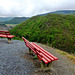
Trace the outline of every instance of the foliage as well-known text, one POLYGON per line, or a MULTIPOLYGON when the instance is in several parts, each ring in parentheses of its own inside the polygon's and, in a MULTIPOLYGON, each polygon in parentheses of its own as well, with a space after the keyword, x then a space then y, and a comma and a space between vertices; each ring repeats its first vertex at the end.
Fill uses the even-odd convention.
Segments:
POLYGON ((53 47, 66 51, 70 53, 75 53, 75 16, 71 15, 65 15, 51 14, 47 14, 49 15, 41 16, 35 16, 29 19, 24 22, 21 23, 15 27, 10 30, 11 34, 13 34, 17 37, 22 38, 23 35, 26 39, 27 39, 31 41, 34 41, 47 44, 52 46, 53 47))

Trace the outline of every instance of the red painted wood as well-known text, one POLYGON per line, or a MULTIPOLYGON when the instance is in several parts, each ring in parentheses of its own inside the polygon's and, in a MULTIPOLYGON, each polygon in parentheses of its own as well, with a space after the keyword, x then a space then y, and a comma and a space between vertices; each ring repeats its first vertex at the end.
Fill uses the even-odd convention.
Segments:
POLYGON ((24 41, 27 47, 28 47, 37 55, 38 59, 44 61, 46 65, 47 64, 50 62, 55 61, 53 60, 58 60, 58 58, 51 54, 47 51, 42 48, 36 44, 35 43, 31 43, 23 37, 22 38, 24 41))
POLYGON ((48 52, 36 44, 34 42, 33 44, 38 47, 44 52, 48 55, 55 59, 56 60, 58 60, 58 58, 48 52))
POLYGON ((8 31, 0 31, 0 37, 2 37, 13 38, 14 36, 15 35, 10 35, 10 32, 8 31))

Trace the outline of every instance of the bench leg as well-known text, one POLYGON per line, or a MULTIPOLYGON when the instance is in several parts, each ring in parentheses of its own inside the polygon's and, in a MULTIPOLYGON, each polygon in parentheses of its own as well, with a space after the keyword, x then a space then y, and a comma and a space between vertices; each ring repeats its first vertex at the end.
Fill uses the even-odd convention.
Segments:
POLYGON ((41 70, 46 71, 46 70, 50 70, 51 68, 52 62, 51 62, 47 64, 45 64, 42 60, 41 63, 41 70))
POLYGON ((33 56, 33 52, 29 47, 29 54, 32 54, 33 56))
POLYGON ((11 43, 11 38, 8 38, 8 43, 11 43))

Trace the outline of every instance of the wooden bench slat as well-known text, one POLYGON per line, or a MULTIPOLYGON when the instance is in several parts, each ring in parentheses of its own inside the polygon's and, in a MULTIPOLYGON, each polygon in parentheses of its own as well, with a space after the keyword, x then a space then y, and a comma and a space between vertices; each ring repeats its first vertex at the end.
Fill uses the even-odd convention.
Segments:
POLYGON ((8 38, 13 38, 15 36, 13 35, 7 35, 8 38))
POLYGON ((41 52, 47 57, 51 60, 54 61, 54 58, 51 57, 42 50, 37 47, 32 43, 34 47, 38 50, 40 51, 38 52, 41 52))
POLYGON ((44 58, 49 62, 51 62, 51 60, 41 53, 38 54, 42 57, 40 58, 44 58))
POLYGON ((48 64, 48 61, 44 58, 42 58, 42 62, 43 61, 46 63, 44 64, 48 64))
POLYGON ((6 37, 8 36, 4 35, 0 34, 0 37, 6 37))
POLYGON ((33 43, 34 45, 38 47, 50 56, 56 60, 57 60, 59 59, 48 52, 44 50, 44 49, 37 45, 38 44, 33 43))

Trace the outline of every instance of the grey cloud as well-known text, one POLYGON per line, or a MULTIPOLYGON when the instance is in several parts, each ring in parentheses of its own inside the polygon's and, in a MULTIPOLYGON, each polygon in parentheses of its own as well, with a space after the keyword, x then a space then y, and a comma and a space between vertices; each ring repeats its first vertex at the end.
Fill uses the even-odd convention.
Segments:
POLYGON ((6 0, 8 1, 4 0, 0 0, 0 16, 23 16, 28 17, 33 16, 39 14, 45 13, 58 10, 74 9, 75 9, 75 0, 6 0), (7 2, 5 4, 1 4, 4 2, 7 2))

